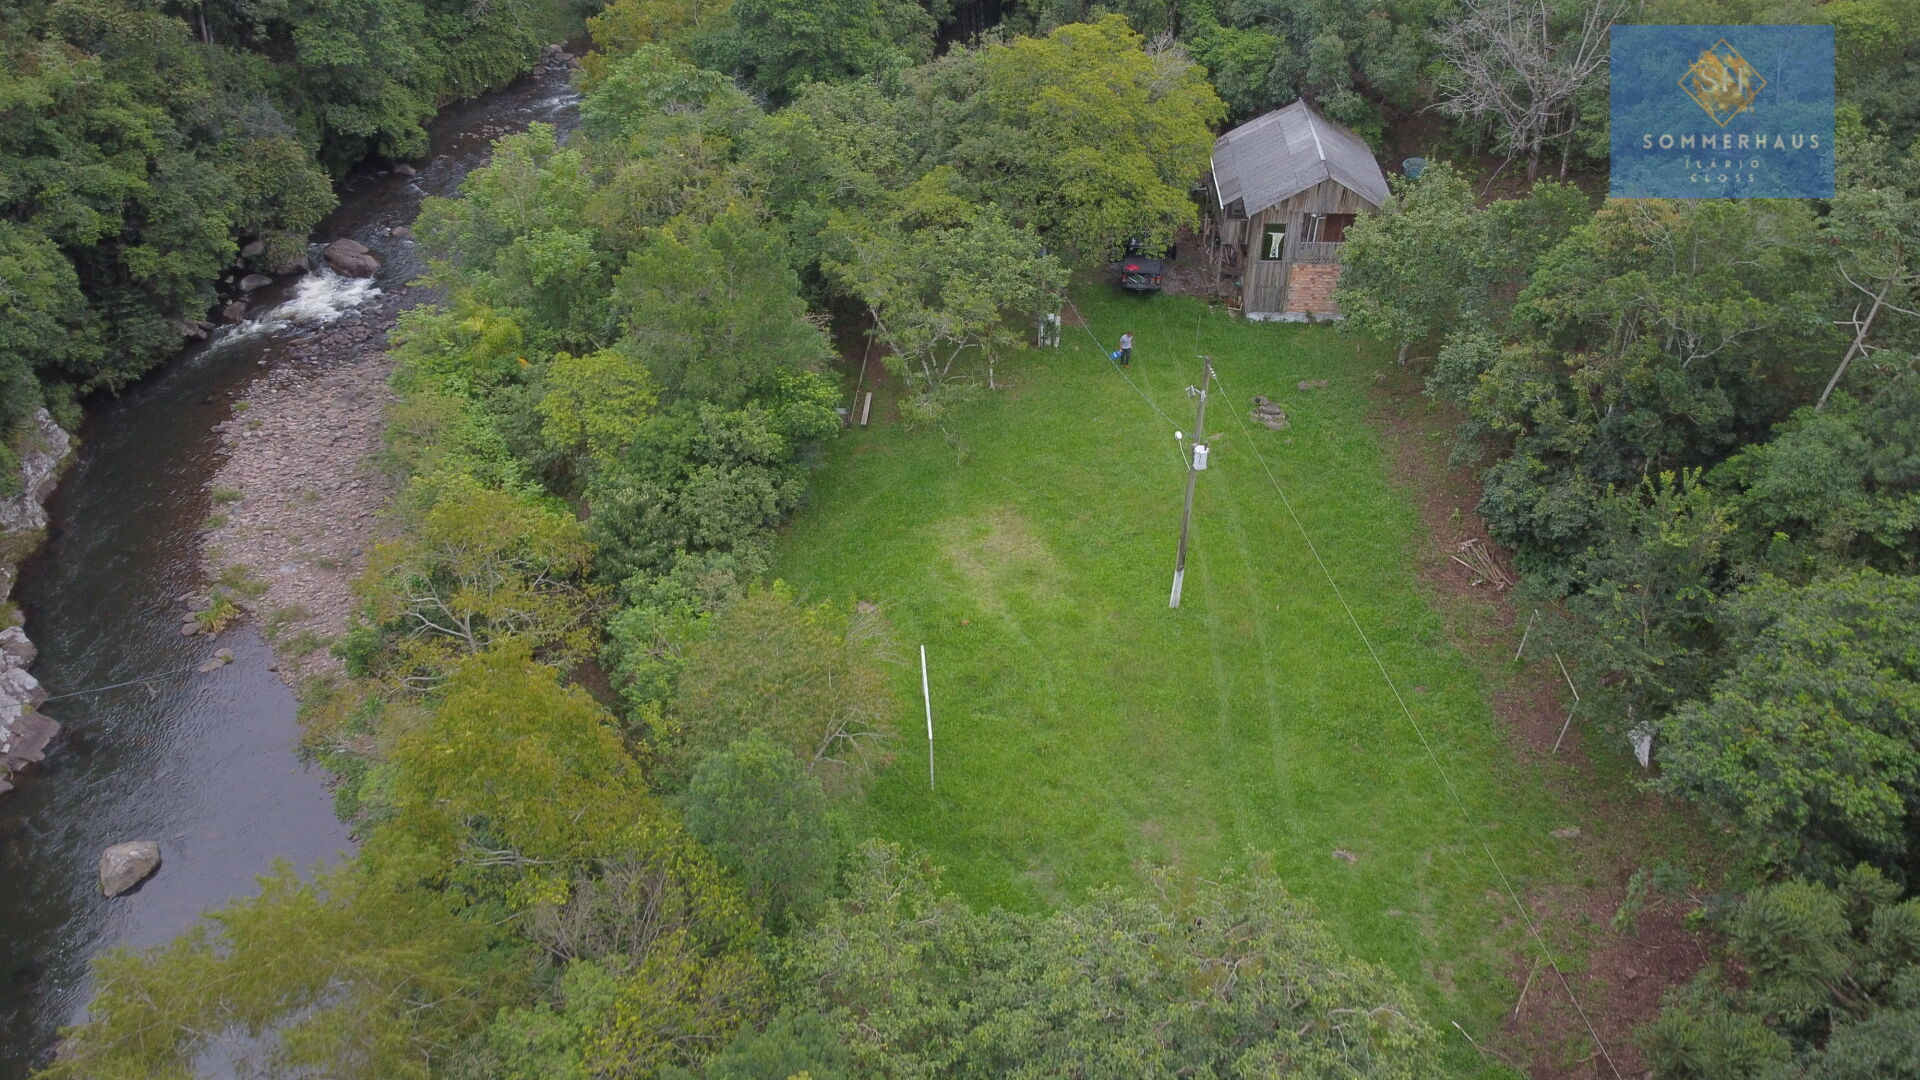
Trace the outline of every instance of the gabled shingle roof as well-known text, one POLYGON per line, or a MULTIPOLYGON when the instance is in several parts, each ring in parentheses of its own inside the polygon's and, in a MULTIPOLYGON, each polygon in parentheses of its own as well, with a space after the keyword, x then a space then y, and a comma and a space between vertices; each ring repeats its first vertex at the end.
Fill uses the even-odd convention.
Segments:
POLYGON ((1215 188, 1220 206, 1234 216, 1252 216, 1330 177, 1377 207, 1385 202, 1390 192, 1383 173, 1366 144, 1353 132, 1320 116, 1302 100, 1253 119, 1217 139, 1212 158, 1215 188))

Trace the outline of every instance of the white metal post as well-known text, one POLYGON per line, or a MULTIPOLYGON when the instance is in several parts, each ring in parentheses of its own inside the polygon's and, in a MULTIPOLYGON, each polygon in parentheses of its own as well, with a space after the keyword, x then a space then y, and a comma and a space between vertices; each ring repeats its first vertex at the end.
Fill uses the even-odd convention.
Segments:
POLYGON ((920 647, 920 656, 922 669, 923 699, 925 703, 929 759, 929 785, 931 791, 935 789, 934 752, 933 742, 934 736, 926 653, 926 649, 923 643, 920 647))

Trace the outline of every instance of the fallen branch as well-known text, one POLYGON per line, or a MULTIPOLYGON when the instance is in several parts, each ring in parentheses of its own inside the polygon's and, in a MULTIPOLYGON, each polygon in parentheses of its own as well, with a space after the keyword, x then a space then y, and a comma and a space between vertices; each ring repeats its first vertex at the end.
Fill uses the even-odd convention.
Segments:
POLYGON ((1470 538, 1458 545, 1457 550, 1465 554, 1465 559, 1459 555, 1449 555, 1452 559, 1478 576, 1474 584, 1478 585, 1483 581, 1492 583, 1498 591, 1503 591, 1517 583, 1515 577, 1502 566, 1481 538, 1470 538))

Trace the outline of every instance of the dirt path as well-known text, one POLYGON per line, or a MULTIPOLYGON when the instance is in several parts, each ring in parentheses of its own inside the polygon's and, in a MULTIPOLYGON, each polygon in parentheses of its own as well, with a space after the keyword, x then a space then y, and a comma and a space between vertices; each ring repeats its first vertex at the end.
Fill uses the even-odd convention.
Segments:
POLYGON ((385 352, 386 333, 402 301, 388 295, 347 313, 292 347, 292 355, 251 386, 229 420, 218 426, 227 458, 209 482, 213 515, 205 549, 209 575, 251 596, 244 604, 280 656, 279 675, 291 686, 339 672, 341 663, 326 646, 343 633, 353 604, 352 585, 378 532, 381 511, 392 496, 391 485, 376 468, 392 365, 385 352))
POLYGON ((1565 837, 1589 875, 1580 887, 1554 886, 1525 893, 1534 920, 1565 971, 1566 983, 1529 948, 1512 958, 1515 1004, 1487 1051, 1539 1080, 1612 1080, 1646 1074, 1634 1033, 1656 1016, 1663 993, 1689 979, 1708 961, 1709 938, 1686 927, 1689 899, 1646 890, 1643 900, 1629 899, 1634 875, 1665 859, 1702 828, 1683 807, 1633 786, 1637 773, 1596 741, 1594 761, 1578 718, 1555 753, 1568 705, 1566 684, 1550 654, 1530 648, 1524 664, 1512 660, 1530 610, 1454 557, 1469 540, 1483 544, 1510 573, 1511 558, 1490 541, 1477 509, 1481 492, 1472 470, 1447 463, 1459 417, 1421 394, 1420 375, 1390 365, 1376 392, 1372 421, 1384 444, 1391 471, 1422 518, 1424 536, 1415 555, 1419 577, 1456 646, 1480 672, 1518 768, 1553 793, 1569 812, 1565 837), (1604 1055, 1594 1043, 1589 1024, 1605 1044, 1604 1055))

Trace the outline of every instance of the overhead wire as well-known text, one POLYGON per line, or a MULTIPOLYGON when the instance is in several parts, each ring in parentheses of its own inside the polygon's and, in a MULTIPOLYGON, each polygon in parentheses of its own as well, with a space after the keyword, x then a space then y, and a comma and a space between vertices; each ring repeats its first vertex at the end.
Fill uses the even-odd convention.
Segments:
MULTIPOLYGON (((1414 716, 1392 676, 1319 551, 1238 410, 1230 409, 1246 442, 1371 659, 1379 671, 1397 705, 1441 779, 1451 802, 1471 829, 1473 818, 1427 733, 1414 716)), ((1476 832, 1475 840, 1540 953, 1557 978, 1601 1056, 1617 1080, 1623 1076, 1537 924, 1486 840, 1476 832)), ((1091 340, 1127 384, 1163 422, 1179 431, 1178 426, 1117 364, 1078 307, 1068 298, 1066 302, 1091 340)), ((1232 393, 1209 361, 1205 368, 1224 396, 1232 393)), ((1198 354, 1202 318, 1206 309, 1196 314, 1194 350, 1198 354)))
POLYGON ((121 682, 53 695, 42 700, 41 704, 157 681, 177 676, 189 672, 197 671, 202 665, 196 664, 166 671, 156 674, 121 682))
POLYGON ((1126 373, 1091 328, 1090 323, 1069 297, 1064 303, 1073 311, 1083 330, 1089 337, 1114 370, 1141 399, 1173 430, 1180 431, 1180 425, 1155 403, 1126 373))
MULTIPOLYGON (((1237 409, 1231 409, 1247 443, 1360 640, 1382 676, 1399 709, 1415 733, 1430 762, 1440 776, 1450 798, 1466 824, 1472 829, 1472 817, 1452 778, 1424 730, 1411 711, 1392 676, 1298 515, 1237 409)), ((1475 830, 1475 839, 1505 892, 1519 914, 1529 934, 1558 980, 1612 1074, 1619 1079, 1622 1075, 1531 914, 1484 837, 1475 830)), ((1215 369, 1212 376, 1223 395, 1232 396, 1215 369)))

